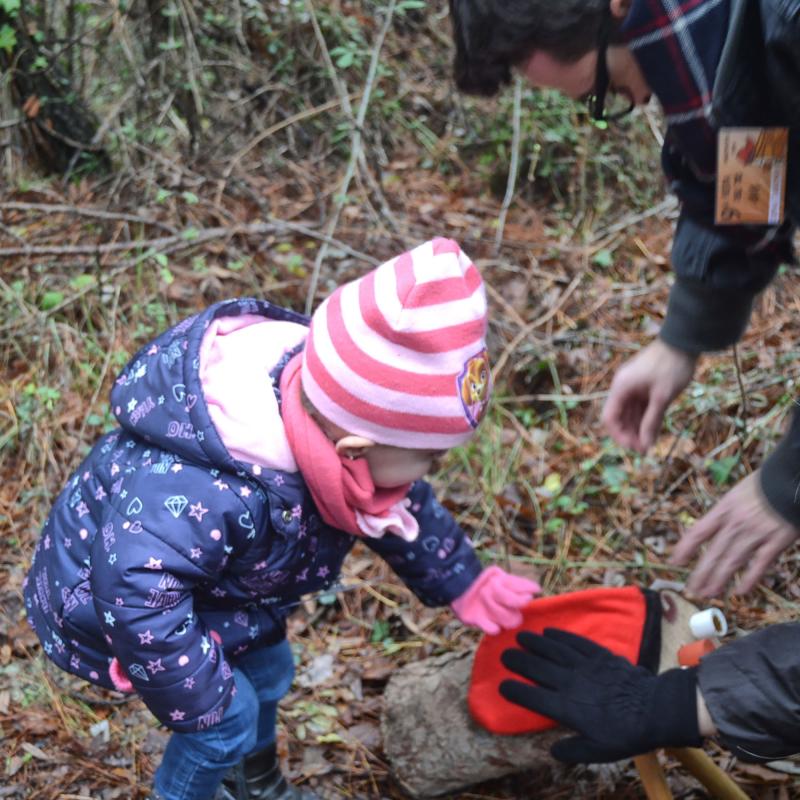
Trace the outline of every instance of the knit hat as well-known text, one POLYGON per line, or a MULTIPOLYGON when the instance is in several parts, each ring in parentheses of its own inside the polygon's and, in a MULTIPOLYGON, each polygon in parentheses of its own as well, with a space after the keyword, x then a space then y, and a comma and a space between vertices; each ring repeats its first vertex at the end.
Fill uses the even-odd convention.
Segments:
POLYGON ((491 388, 488 354, 485 343, 487 316, 485 289, 477 269, 456 242, 438 237, 385 263, 363 277, 339 287, 313 314, 303 356, 302 387, 314 407, 327 419, 349 432, 382 444, 419 449, 447 449, 468 441, 486 410, 491 388))

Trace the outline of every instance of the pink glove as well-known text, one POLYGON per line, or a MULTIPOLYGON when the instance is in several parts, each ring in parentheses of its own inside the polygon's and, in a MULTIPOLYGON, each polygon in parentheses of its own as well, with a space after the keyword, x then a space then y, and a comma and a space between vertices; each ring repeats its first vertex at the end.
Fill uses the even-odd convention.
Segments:
POLYGON ((519 576, 512 575, 497 566, 491 566, 482 572, 467 590, 451 604, 451 608, 460 621, 467 625, 478 627, 487 634, 497 634, 502 629, 510 629, 518 626, 524 621, 519 609, 527 604, 542 589, 538 583, 519 576))
POLYGON ((112 682, 117 691, 125 693, 130 693, 135 691, 133 686, 128 676, 120 664, 116 657, 112 659, 109 668, 109 674, 112 682))

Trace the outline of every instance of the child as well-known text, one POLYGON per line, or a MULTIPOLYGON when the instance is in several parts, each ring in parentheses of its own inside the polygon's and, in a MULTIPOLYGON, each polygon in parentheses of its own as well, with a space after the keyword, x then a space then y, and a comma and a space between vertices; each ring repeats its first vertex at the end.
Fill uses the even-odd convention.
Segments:
POLYGON ((285 618, 300 596, 330 587, 357 536, 386 560, 421 601, 429 606, 450 605, 459 619, 492 634, 521 623, 520 609, 540 587, 495 567, 483 570, 465 535, 422 479, 442 453, 469 440, 485 411, 490 391, 486 338, 486 294, 477 270, 455 242, 436 238, 336 290, 310 318, 252 299, 221 302, 173 327, 139 351, 117 380, 110 401, 122 427, 100 439, 57 499, 37 545, 25 592, 28 616, 50 658, 62 668, 103 687, 135 690, 155 716, 173 732, 155 777, 154 800, 202 800, 213 797, 224 777, 227 798, 314 798, 311 792, 288 785, 280 774, 275 747, 276 705, 292 684, 293 659, 285 637, 285 618))

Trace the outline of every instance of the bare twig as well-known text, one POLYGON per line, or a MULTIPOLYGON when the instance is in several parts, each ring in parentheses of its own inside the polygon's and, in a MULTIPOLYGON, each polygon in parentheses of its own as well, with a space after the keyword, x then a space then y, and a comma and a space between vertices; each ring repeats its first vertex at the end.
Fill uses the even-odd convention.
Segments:
POLYGON ((640 108, 646 120, 652 134, 659 148, 663 146, 664 140, 664 136, 661 127, 663 120, 658 118, 659 116, 654 104, 652 103, 640 108))
POLYGON ((204 105, 197 78, 198 73, 202 72, 202 58, 199 52, 195 38, 194 30, 199 26, 196 14, 190 4, 182 0, 178 5, 179 12, 184 34, 185 45, 184 49, 186 69, 185 82, 189 85, 194 102, 197 114, 202 116, 204 105))
POLYGON ((136 215, 119 212, 113 212, 97 209, 60 204, 50 204, 15 202, 0 203, 0 211, 36 211, 48 214, 70 214, 98 219, 132 222, 138 224, 150 225, 164 229, 172 233, 177 233, 174 227, 161 221, 136 215))
POLYGON ((317 232, 303 224, 273 219, 268 221, 228 227, 216 227, 199 230, 188 237, 185 232, 169 236, 150 239, 87 245, 35 245, 12 248, 0 248, 0 257, 24 255, 30 256, 47 255, 100 255, 139 249, 155 253, 168 252, 189 247, 193 247, 217 239, 238 236, 252 236, 291 231, 300 233, 336 247, 353 256, 373 265, 378 263, 376 259, 353 248, 327 234, 317 232))
MULTIPOLYGON (((140 87, 133 83, 113 105, 105 115, 92 140, 93 145, 98 143, 103 137, 111 125, 112 120, 116 117, 122 108, 136 93, 140 87)), ((153 59, 145 65, 140 74, 143 77, 147 76, 163 59, 163 55, 153 59)))
POLYGON ((377 266, 380 262, 380 260, 351 247, 340 240, 325 233, 319 232, 306 225, 291 221, 279 220, 269 217, 268 221, 280 228, 297 232, 314 239, 335 247, 336 249, 365 262, 373 266, 377 266))
POLYGON ((501 373, 508 359, 518 346, 531 332, 554 316, 562 307, 581 281, 585 272, 579 271, 561 295, 556 303, 543 315, 525 326, 508 344, 492 369, 493 381, 501 373))
MULTIPOLYGON (((309 11, 317 42, 320 48, 323 60, 334 88, 341 101, 342 109, 354 131, 361 128, 354 114, 346 87, 339 77, 332 60, 328 46, 318 22, 313 0, 306 0, 306 6, 309 11)), ((399 227, 389 207, 382 190, 369 167, 363 148, 359 148, 357 155, 358 163, 362 178, 369 186, 370 191, 379 201, 382 214, 395 232, 399 227)))
MULTIPOLYGON (((396 0, 390 0, 385 13, 384 23, 379 33, 373 50, 359 109, 352 135, 350 159, 335 202, 335 208, 326 228, 326 233, 331 236, 336 229, 346 198, 350 183, 353 177, 361 146, 361 131, 366 115, 377 70, 381 48, 393 17, 396 0)), ((306 303, 306 313, 310 313, 313 307, 321 266, 327 254, 328 246, 324 244, 319 250, 315 261, 306 303)), ((308 5, 313 10, 312 0, 307 0, 308 5)), ((315 19, 315 30, 319 29, 315 19)))
POLYGON ((511 147, 511 156, 505 194, 498 219, 494 245, 494 254, 498 254, 502 243, 506 217, 514 195, 519 161, 521 121, 521 106, 523 79, 517 75, 514 86, 513 114, 512 121, 513 127, 511 147))
POLYGON ((246 146, 242 148, 232 157, 223 173, 223 177, 219 182, 214 202, 219 205, 227 182, 235 168, 244 156, 266 139, 277 132, 298 122, 318 115, 334 109, 342 103, 342 99, 338 98, 312 108, 301 111, 267 128, 251 140, 246 146))
POLYGON ((31 256, 46 255, 72 255, 101 254, 123 252, 135 249, 144 249, 159 253, 174 245, 190 247, 215 239, 239 235, 253 235, 273 232, 275 227, 264 222, 233 228, 221 227, 211 228, 200 231, 188 238, 185 233, 152 239, 127 241, 89 245, 39 245, 15 248, 0 248, 0 257, 23 255, 31 256))
POLYGON ((674 196, 670 195, 661 202, 642 212, 627 214, 615 223, 603 228, 597 230, 592 238, 592 242, 595 243, 620 231, 625 230, 645 219, 655 216, 666 218, 678 212, 678 199, 674 196))
POLYGON ((104 149, 101 145, 95 144, 91 142, 87 143, 76 140, 58 131, 36 118, 32 122, 46 135, 54 138, 72 147, 77 149, 81 152, 85 151, 92 152, 100 152, 104 149))
POLYGON ((743 383, 741 366, 737 344, 733 346, 732 350, 736 376, 740 394, 741 406, 741 424, 740 426, 743 438, 747 436, 747 426, 748 408, 746 391, 743 383))
MULTIPOLYGON (((791 410, 789 406, 775 404, 768 412, 754 420, 742 444, 741 445, 743 451, 753 440, 758 431, 763 428, 777 417, 785 416, 791 410)), ((709 460, 714 458, 729 447, 738 441, 742 443, 742 440, 738 432, 730 436, 706 454, 705 458, 709 460)))
POLYGON ((556 393, 543 393, 537 394, 517 395, 496 399, 494 402, 501 405, 511 405, 541 401, 558 403, 561 402, 593 402, 597 400, 605 399, 608 395, 608 391, 599 391, 580 394, 556 393))
POLYGON ((117 285, 114 290, 113 303, 109 317, 111 329, 109 335, 108 346, 106 354, 97 382, 95 390, 91 399, 87 406, 87 410, 81 425, 78 435, 78 439, 82 441, 90 415, 93 413, 94 406, 103 388, 103 384, 113 356, 116 331, 117 314, 117 310, 121 287, 117 285))

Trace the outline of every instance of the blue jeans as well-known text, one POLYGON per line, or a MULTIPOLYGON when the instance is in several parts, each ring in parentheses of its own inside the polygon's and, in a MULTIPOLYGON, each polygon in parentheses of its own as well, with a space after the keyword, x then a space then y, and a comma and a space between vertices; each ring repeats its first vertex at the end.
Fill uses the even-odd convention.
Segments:
POLYGON ((285 639, 278 644, 260 649, 246 655, 235 663, 234 678, 237 691, 221 722, 205 730, 192 733, 173 733, 169 740, 161 763, 155 775, 155 787, 166 800, 211 800, 228 769, 239 762, 250 752, 264 748, 275 741, 275 731, 278 702, 290 688, 294 673, 294 663, 289 643, 285 639))

